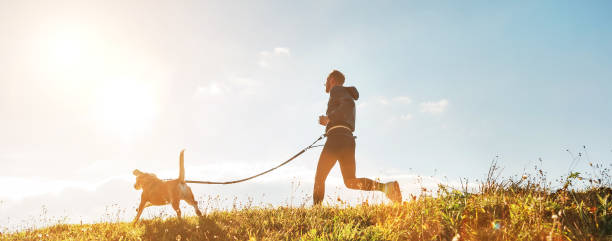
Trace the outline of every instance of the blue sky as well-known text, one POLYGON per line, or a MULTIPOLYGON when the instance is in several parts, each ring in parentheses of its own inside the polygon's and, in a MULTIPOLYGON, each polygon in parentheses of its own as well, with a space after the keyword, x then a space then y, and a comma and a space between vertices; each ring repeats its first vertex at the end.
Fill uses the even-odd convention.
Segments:
MULTIPOLYGON (((182 2, 120 1, 89 2, 73 1, 52 2, 23 1, 0 3, 0 113, 0 182, 13 188, 0 191, 0 221, 27 217, 9 210, 37 209, 45 203, 55 213, 96 219, 105 205, 136 206, 138 192, 130 189, 133 181, 130 171, 135 168, 173 178, 179 150, 186 147, 187 176, 191 179, 228 179, 246 176, 275 165, 315 139, 323 130, 316 118, 325 112, 327 97, 323 85, 326 75, 334 68, 346 73, 347 85, 356 85, 362 97, 357 101, 357 175, 387 180, 400 179, 404 191, 418 190, 418 176, 428 176, 427 183, 484 178, 492 159, 497 156, 505 176, 519 175, 541 161, 551 179, 567 173, 573 159, 566 149, 577 155, 586 146, 588 156, 576 165, 575 170, 588 170, 587 162, 601 162, 609 166, 612 155, 612 104, 608 95, 612 89, 612 4, 606 1, 534 1, 491 3, 487 1, 456 2, 404 1, 311 1, 298 3, 282 1, 186 1, 182 2), (63 200, 96 199, 97 209, 89 209, 63 200), (113 198, 101 191, 120 195, 113 198)), ((203 195, 254 197, 256 202, 277 204, 286 199, 294 181, 304 184, 297 191, 308 199, 319 150, 308 152, 291 165, 253 183, 225 187, 197 186, 194 191, 203 195)), ((338 168, 333 170, 327 185, 354 196, 359 194, 343 189, 338 168)))

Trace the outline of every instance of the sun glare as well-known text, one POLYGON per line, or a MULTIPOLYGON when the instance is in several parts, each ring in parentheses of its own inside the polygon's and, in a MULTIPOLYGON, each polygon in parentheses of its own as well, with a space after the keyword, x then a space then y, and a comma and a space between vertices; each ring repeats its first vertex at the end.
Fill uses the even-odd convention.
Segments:
POLYGON ((97 66, 101 58, 99 51, 102 45, 93 34, 85 29, 77 27, 65 27, 55 29, 46 33, 42 33, 40 54, 44 55, 42 59, 44 61, 42 65, 52 72, 59 73, 65 78, 70 78, 85 71, 89 68, 97 66))
POLYGON ((136 134, 147 130, 151 128, 157 113, 157 104, 151 85, 131 79, 122 78, 106 83, 97 90, 96 105, 94 109, 95 117, 98 123, 106 130, 118 135, 123 138, 129 138, 136 134))
POLYGON ((82 61, 85 56, 87 48, 86 44, 87 40, 77 34, 73 33, 64 33, 57 36, 50 41, 51 49, 50 57, 51 57, 50 61, 57 65, 67 67, 73 66, 77 64, 82 61))
POLYGON ((61 25, 51 27, 45 32, 41 32, 40 41, 34 53, 38 61, 33 67, 41 70, 49 80, 46 84, 50 92, 77 100, 70 105, 82 105, 89 109, 96 129, 108 135, 117 136, 123 140, 130 139, 151 129, 158 111, 158 100, 155 92, 159 83, 159 75, 153 73, 150 58, 136 54, 120 45, 110 45, 104 39, 109 37, 77 24, 67 26, 61 25))

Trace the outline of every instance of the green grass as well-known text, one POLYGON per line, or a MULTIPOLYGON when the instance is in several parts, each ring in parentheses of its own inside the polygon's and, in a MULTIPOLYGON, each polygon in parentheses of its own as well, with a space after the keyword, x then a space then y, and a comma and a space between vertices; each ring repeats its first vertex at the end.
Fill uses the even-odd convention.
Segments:
POLYGON ((39 229, 1 235, 0 240, 612 240, 612 191, 609 187, 610 179, 607 173, 605 182, 581 177, 579 173, 573 173, 561 180, 562 188, 553 192, 547 187, 543 172, 539 177, 526 176, 500 181, 495 176, 496 168, 494 164, 487 180, 480 185, 478 191, 474 193, 442 186, 434 193, 425 190, 420 196, 410 196, 402 204, 372 205, 365 203, 355 206, 290 207, 264 208, 253 207, 241 210, 211 212, 205 218, 187 217, 181 222, 175 218, 144 220, 135 226, 130 223, 61 224, 39 229), (579 182, 591 183, 579 190, 571 189, 579 182))

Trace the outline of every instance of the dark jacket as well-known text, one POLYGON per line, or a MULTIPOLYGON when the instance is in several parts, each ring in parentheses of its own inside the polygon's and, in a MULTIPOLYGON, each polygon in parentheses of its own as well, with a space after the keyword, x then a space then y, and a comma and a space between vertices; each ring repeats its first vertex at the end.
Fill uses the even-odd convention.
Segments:
POLYGON ((349 127, 353 132, 355 129, 355 119, 356 115, 355 100, 359 99, 359 94, 356 88, 354 87, 334 86, 330 91, 330 96, 327 109, 326 114, 329 118, 329 122, 326 127, 326 131, 330 128, 337 125, 343 125, 349 127))

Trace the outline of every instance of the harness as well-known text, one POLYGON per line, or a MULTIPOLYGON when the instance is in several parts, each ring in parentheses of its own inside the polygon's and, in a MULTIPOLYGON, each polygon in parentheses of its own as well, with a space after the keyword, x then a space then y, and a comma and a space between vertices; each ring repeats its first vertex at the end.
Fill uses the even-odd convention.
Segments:
POLYGON ((335 129, 342 128, 346 129, 350 131, 352 130, 348 127, 343 125, 337 125, 335 126, 334 126, 328 129, 325 134, 326 136, 329 135, 330 132, 335 129))

